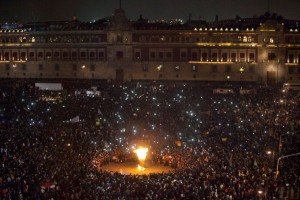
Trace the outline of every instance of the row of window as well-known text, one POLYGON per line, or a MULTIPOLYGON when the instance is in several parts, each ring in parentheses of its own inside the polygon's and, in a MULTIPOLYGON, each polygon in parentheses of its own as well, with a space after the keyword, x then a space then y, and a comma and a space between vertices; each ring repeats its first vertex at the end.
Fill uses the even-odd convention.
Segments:
POLYGON ((96 35, 66 35, 62 36, 21 36, 15 37, 17 36, 11 37, 2 37, 1 41, 0 42, 4 44, 7 43, 96 43, 105 42, 107 41, 106 36, 107 35, 100 35, 102 36, 96 35))
MULTIPOLYGON (((87 65, 78 66, 77 64, 73 64, 72 67, 72 71, 76 71, 79 69, 84 70, 88 68, 88 70, 93 71, 95 71, 96 68, 95 64, 93 64, 86 66, 87 65)), ((6 70, 8 70, 8 72, 11 68, 15 68, 20 67, 21 70, 26 71, 27 69, 27 65, 24 63, 19 65, 15 64, 12 65, 8 64, 5 65, 6 70)), ((221 71, 220 67, 216 65, 212 65, 211 68, 211 72, 216 73, 221 71)), ((225 65, 225 70, 222 72, 228 73, 232 73, 232 67, 231 65, 227 65, 226 67, 225 65)), ((191 71, 194 72, 195 72, 199 71, 199 67, 196 65, 192 65, 191 67, 191 71)), ((250 73, 255 73, 255 67, 253 66, 249 66, 248 71, 250 73)), ((142 71, 147 72, 149 71, 149 69, 148 65, 144 65, 142 68, 142 71)), ((54 67, 54 71, 60 71, 60 66, 59 64, 55 64, 54 67)), ((173 70, 179 72, 181 68, 180 65, 175 65, 173 70)), ((164 71, 164 66, 162 65, 157 66, 157 71, 164 71)), ((39 64, 37 69, 41 71, 44 70, 44 66, 43 64, 39 64)), ((242 68, 243 70, 241 71, 241 69, 238 71, 243 72, 245 72, 244 69, 245 68, 242 68)))
POLYGON ((288 54, 287 61, 285 62, 290 63, 300 63, 300 54, 296 55, 298 54, 288 54))
MULTIPOLYGON (((10 77, 12 75, 8 72, 6 73, 7 77, 10 77)), ((59 73, 55 73, 55 76, 58 77, 61 75, 59 73)), ((92 72, 90 76, 92 77, 95 77, 95 74, 93 73, 92 72)), ((22 75, 25 77, 28 75, 24 72, 22 75)), ((38 75, 40 75, 41 78, 44 74, 42 72, 38 75)), ((73 73, 73 76, 76 77, 77 77, 77 73, 73 73)))
MULTIPOLYGON (((6 70, 10 70, 11 68, 16 69, 14 68, 20 67, 21 70, 25 71, 27 70, 27 66, 24 62, 24 64, 20 64, 20 66, 16 64, 11 65, 7 64, 5 66, 6 70)), ((78 69, 85 70, 87 68, 86 65, 78 66, 77 64, 73 64, 72 67, 72 71, 77 71, 78 69)), ((95 71, 96 68, 94 64, 90 64, 92 65, 89 65, 89 70, 91 71, 95 71)), ((60 71, 60 66, 59 64, 55 64, 54 66, 54 70, 56 71, 60 71)), ((39 64, 38 66, 38 70, 42 71, 44 70, 44 66, 43 64, 39 64)))
POLYGON ((205 35, 201 36, 171 36, 157 35, 153 35, 145 36, 147 35, 144 35, 140 36, 133 36, 133 40, 134 42, 155 43, 196 43, 200 42, 211 43, 209 42, 217 43, 221 42, 222 43, 241 43, 239 42, 250 43, 255 42, 254 38, 251 36, 235 36, 235 37, 231 35, 229 36, 220 35, 216 36, 209 36, 205 35))
POLYGON ((288 73, 291 74, 300 74, 300 65, 299 67, 295 67, 292 66, 288 67, 288 73))
POLYGON ((2 55, 1 51, 0 54, 0 60, 6 61, 13 60, 36 60, 34 59, 42 60, 46 59, 47 60, 53 60, 51 59, 58 60, 105 60, 105 53, 104 51, 96 52, 92 51, 87 53, 88 52, 82 51, 81 52, 75 51, 71 52, 65 51, 62 52, 58 51, 50 52, 52 51, 41 52, 41 51, 36 53, 32 51, 27 54, 27 52, 23 52, 17 53, 19 52, 15 52, 9 53, 11 52, 6 52, 2 55))
MULTIPOLYGON (((247 61, 248 62, 252 62, 256 61, 255 54, 256 53, 249 53, 246 57, 246 53, 242 52, 238 54, 236 52, 228 54, 230 53, 225 52, 220 55, 218 53, 214 52, 210 54, 206 52, 198 53, 200 52, 191 52, 190 56, 186 51, 184 51, 180 52, 179 58, 175 57, 173 52, 169 51, 165 52, 160 52, 150 51, 149 56, 149 60, 173 60, 173 57, 176 61, 177 59, 182 60, 191 60, 195 61, 212 62, 236 62, 240 61, 243 62, 247 61)), ((134 55, 134 59, 137 60, 143 60, 143 59, 141 51, 135 51, 134 55)))
POLYGON ((300 36, 299 35, 297 36, 292 36, 286 37, 285 42, 288 43, 295 44, 299 44, 300 42, 300 36))
MULTIPOLYGON (((211 36, 205 35, 201 36, 191 35, 193 36, 165 35, 133 35, 133 42, 154 43, 196 43, 201 42, 208 43, 212 42, 213 43, 252 43, 257 41, 253 36, 245 36, 237 35, 239 36, 227 35, 215 35, 211 36)), ((107 42, 107 37, 106 33, 101 35, 60 35, 38 36, 11 36, 1 37, 0 42, 4 44, 11 43, 96 43, 107 42)), ((289 36, 285 38, 285 43, 293 43, 297 44, 300 43, 300 36, 289 36)), ((263 42, 276 43, 275 39, 271 37, 268 41, 264 38, 263 42)), ((117 41, 123 41, 123 39, 119 39, 117 36, 117 41)))
MULTIPOLYGON (((71 52, 63 51, 64 52, 56 51, 52 52, 48 51, 44 52, 37 52, 37 56, 35 52, 32 51, 27 54, 26 52, 11 52, 13 53, 8 52, 4 52, 4 54, 0 53, 0 60, 6 61, 13 60, 45 60, 43 59, 50 60, 105 60, 105 51, 96 52, 92 51, 88 53, 84 51, 80 52, 75 51, 71 52)), ((175 57, 173 52, 157 52, 151 51, 149 54, 149 60, 173 60, 173 58, 181 60, 189 60, 187 59, 198 61, 209 62, 207 61, 216 62, 227 62, 231 61, 232 62, 243 61, 254 62, 256 58, 254 53, 248 53, 247 57, 245 53, 239 53, 239 57, 237 53, 230 53, 223 53, 219 56, 218 53, 211 53, 210 55, 206 52, 202 52, 201 54, 197 52, 192 52, 188 59, 188 52, 180 52, 179 58, 175 57)), ((136 51, 134 54, 134 60, 143 60, 142 56, 141 51, 136 51)), ((123 52, 118 51, 116 54, 116 58, 123 59, 123 52)), ((274 54, 273 56, 269 56, 271 61, 277 57, 274 54)))
MULTIPOLYGON (((236 53, 235 51, 230 53, 224 52, 220 54, 216 52, 209 53, 205 52, 200 53, 198 52, 192 52, 189 54, 185 51, 181 51, 178 55, 170 51, 165 52, 155 51, 150 51, 148 56, 142 55, 142 53, 139 49, 134 52, 134 60, 138 61, 139 60, 178 60, 187 61, 187 60, 207 62, 255 62, 256 58, 255 53, 251 52, 246 54, 245 52, 236 53)), ((16 51, 0 53, 0 61, 13 61, 24 60, 22 61, 31 60, 106 60, 106 56, 104 50, 98 52, 92 51, 88 52, 84 51, 71 51, 73 52, 65 51, 44 51, 46 52, 38 51, 37 53, 33 51, 28 52, 16 52, 16 51)), ((286 60, 287 63, 300 63, 300 54, 288 54, 286 60)), ((267 59, 271 61, 277 59, 277 55, 273 52, 269 52, 267 59)), ((116 51, 116 58, 121 59, 123 58, 123 51, 116 51)))
MULTIPOLYGON (((216 65, 212 65, 211 68, 211 72, 216 73, 220 72, 231 73, 233 72, 232 67, 231 65, 226 65, 224 69, 223 68, 223 67, 216 65)), ((255 73, 255 66, 249 66, 248 69, 248 71, 245 71, 245 68, 243 67, 238 70, 240 73, 244 73, 246 72, 251 73, 255 73)), ((199 66, 195 65, 192 65, 191 67, 191 71, 194 72, 198 72, 199 70, 199 66)), ((158 65, 157 67, 157 71, 164 71, 164 66, 162 65, 158 65)), ((181 66, 179 65, 175 65, 173 70, 179 72, 181 68, 181 66)), ((141 69, 145 72, 147 72, 149 71, 149 67, 146 65, 141 69)))

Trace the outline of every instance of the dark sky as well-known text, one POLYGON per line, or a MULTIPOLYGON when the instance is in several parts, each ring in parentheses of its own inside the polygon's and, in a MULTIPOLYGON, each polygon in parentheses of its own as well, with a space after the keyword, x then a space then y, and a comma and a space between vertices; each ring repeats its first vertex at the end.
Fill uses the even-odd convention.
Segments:
MULTIPOLYGON (((135 21, 141 13, 144 18, 153 19, 163 19, 180 18, 184 20, 188 18, 190 12, 192 15, 192 19, 203 19, 209 21, 213 21, 216 14, 222 19, 233 18, 238 15, 242 17, 251 17, 255 15, 259 16, 263 14, 267 11, 268 0, 122 0, 122 7, 125 11, 128 18, 135 21)), ((23 23, 30 21, 65 20, 70 20, 74 14, 81 21, 90 21, 100 19, 111 15, 115 9, 119 7, 119 0, 0 0, 0 22, 12 22, 16 20, 23 23)), ((300 19, 300 0, 270 0, 270 10, 288 19, 300 19)))

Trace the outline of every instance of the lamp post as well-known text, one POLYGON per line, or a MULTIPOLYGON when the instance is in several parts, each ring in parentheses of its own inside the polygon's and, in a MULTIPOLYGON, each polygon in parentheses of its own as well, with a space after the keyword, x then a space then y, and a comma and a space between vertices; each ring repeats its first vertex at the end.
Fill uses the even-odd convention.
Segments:
POLYGON ((300 130, 296 130, 298 131, 288 132, 284 134, 281 134, 279 140, 279 155, 281 153, 282 145, 282 136, 288 135, 292 134, 293 135, 296 133, 300 132, 300 130))
POLYGON ((275 161, 275 154, 274 150, 269 150, 265 153, 267 153, 267 155, 271 155, 272 157, 272 170, 274 170, 275 165, 274 167, 275 161))
POLYGON ((300 152, 293 154, 291 154, 279 157, 277 161, 276 169, 276 173, 275 180, 277 179, 279 172, 279 163, 282 158, 285 158, 295 156, 300 155, 300 152))
POLYGON ((241 76, 241 81, 243 81, 243 74, 245 70, 244 67, 242 67, 239 69, 241 76))
POLYGON ((280 135, 279 144, 278 148, 279 146, 279 152, 278 150, 279 154, 280 155, 282 147, 282 136, 293 134, 295 133, 293 132, 288 132, 284 134, 282 134, 280 135))

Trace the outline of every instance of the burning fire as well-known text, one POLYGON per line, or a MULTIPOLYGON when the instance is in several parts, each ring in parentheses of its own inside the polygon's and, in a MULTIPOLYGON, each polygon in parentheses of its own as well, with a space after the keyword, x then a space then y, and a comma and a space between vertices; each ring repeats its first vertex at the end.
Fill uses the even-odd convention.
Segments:
POLYGON ((146 158, 148 150, 148 148, 145 148, 141 147, 139 148, 135 150, 134 149, 134 153, 136 153, 140 163, 137 168, 139 171, 143 171, 146 169, 142 166, 146 158))
POLYGON ((144 171, 145 169, 145 168, 139 165, 138 165, 137 169, 140 171, 144 171))
POLYGON ((148 150, 148 148, 141 148, 143 147, 139 148, 133 151, 136 153, 139 160, 140 161, 144 161, 146 158, 148 150))

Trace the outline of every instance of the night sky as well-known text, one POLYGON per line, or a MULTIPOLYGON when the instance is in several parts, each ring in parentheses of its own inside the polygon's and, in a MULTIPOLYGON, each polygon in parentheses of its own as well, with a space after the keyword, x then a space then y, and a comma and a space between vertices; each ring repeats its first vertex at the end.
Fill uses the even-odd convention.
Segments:
MULTIPOLYGON (((140 14, 145 18, 153 20, 162 19, 180 18, 184 20, 188 18, 190 12, 192 15, 192 19, 201 19, 212 22, 217 14, 220 20, 223 19, 234 18, 237 16, 246 17, 259 16, 263 14, 267 11, 268 0, 122 0, 122 7, 125 11, 127 16, 130 20, 137 20, 140 14)), ((0 0, 0 22, 12 22, 17 21, 21 23, 32 21, 45 21, 70 20, 74 14, 81 21, 90 21, 100 19, 112 15, 113 11, 119 7, 119 0, 0 0)), ((270 0, 270 9, 271 13, 275 12, 287 19, 300 19, 300 0, 270 0)))

